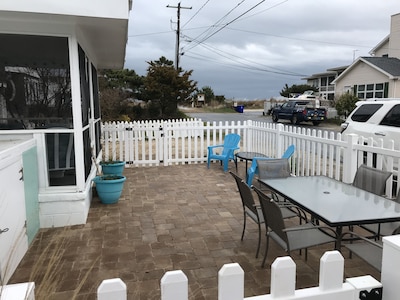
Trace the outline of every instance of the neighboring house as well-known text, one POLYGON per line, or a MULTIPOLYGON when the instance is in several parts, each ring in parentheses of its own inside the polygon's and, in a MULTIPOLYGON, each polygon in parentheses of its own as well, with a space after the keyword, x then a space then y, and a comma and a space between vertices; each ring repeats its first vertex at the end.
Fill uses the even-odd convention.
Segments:
POLYGON ((197 94, 197 102, 196 106, 199 107, 203 107, 205 104, 205 94, 197 94))
POLYGON ((359 57, 356 61, 343 72, 333 83, 335 84, 336 96, 348 92, 352 93, 361 100, 369 98, 391 98, 400 96, 400 85, 397 84, 400 74, 400 59, 392 57, 359 57))
POLYGON ((400 14, 391 15, 391 24, 390 33, 370 51, 371 57, 360 57, 354 61, 351 65, 329 69, 325 72, 319 73, 302 79, 307 80, 307 84, 312 86, 318 88, 320 96, 330 100, 340 97, 341 94, 349 92, 361 99, 374 98, 388 98, 400 97, 400 84, 397 83, 400 75, 400 14))
POLYGON ((0 5, 0 190, 0 230, 8 229, 0 235, 0 281, 6 281, 40 228, 85 224, 92 199, 92 179, 97 172, 91 156, 98 158, 101 153, 100 136, 101 125, 98 86, 98 69, 123 69, 128 29, 129 12, 132 7, 132 0, 77 0, 59 1, 37 0, 1 0, 0 5))
POLYGON ((334 100, 335 92, 335 87, 332 83, 348 66, 344 66, 342 67, 330 68, 325 72, 311 75, 310 77, 302 78, 303 80, 307 80, 307 84, 318 89, 319 95, 324 99, 330 100, 334 100))
POLYGON ((343 93, 349 92, 361 99, 365 99, 374 97, 379 98, 389 98, 400 97, 400 85, 398 81, 400 74, 400 14, 391 15, 391 23, 390 34, 380 42, 370 51, 371 57, 360 57, 356 60, 340 75, 331 83, 335 85, 335 97, 339 97, 343 93))

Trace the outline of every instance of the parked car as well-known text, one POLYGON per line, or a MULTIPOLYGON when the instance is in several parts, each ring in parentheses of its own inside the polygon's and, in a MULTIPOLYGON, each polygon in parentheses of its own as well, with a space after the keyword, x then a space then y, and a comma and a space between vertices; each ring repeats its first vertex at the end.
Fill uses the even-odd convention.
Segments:
POLYGON ((400 98, 375 98, 362 101, 356 102, 356 108, 351 113, 344 123, 341 124, 342 130, 342 134, 349 134, 353 133, 367 138, 372 137, 374 140, 383 139, 384 146, 388 146, 391 139, 393 140, 398 144, 400 140, 400 98))

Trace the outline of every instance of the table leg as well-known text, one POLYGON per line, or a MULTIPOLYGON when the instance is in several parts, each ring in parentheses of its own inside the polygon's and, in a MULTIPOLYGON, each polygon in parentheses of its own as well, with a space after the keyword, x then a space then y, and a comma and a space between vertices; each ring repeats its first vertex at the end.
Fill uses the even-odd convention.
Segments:
POLYGON ((342 226, 337 226, 336 229, 336 236, 337 234, 335 245, 335 249, 339 251, 341 251, 341 247, 342 235, 343 234, 342 230, 342 226))

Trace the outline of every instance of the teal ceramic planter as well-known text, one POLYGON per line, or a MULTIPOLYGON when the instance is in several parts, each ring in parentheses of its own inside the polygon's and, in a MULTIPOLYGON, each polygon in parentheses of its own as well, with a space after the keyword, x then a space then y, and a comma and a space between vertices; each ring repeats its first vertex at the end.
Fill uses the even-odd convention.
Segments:
POLYGON ((119 199, 122 193, 123 187, 126 177, 121 175, 103 175, 101 176, 97 176, 92 180, 96 185, 96 190, 99 198, 102 203, 107 204, 112 204, 118 202, 119 199))
POLYGON ((100 162, 100 164, 102 168, 102 173, 106 175, 107 174, 109 174, 122 175, 125 167, 125 162, 123 161, 112 161, 108 162, 100 162))

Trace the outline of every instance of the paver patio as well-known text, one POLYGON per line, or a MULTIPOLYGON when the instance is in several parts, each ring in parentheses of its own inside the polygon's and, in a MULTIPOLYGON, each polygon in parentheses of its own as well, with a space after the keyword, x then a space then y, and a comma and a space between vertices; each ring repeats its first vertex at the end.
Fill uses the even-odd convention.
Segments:
MULTIPOLYGON (((260 268, 262 256, 255 258, 258 235, 257 225, 249 221, 244 241, 240 241, 243 215, 239 194, 232 176, 223 172, 220 164, 214 163, 208 170, 205 164, 180 165, 165 167, 134 167, 125 169, 124 174, 127 178, 122 197, 117 204, 103 206, 95 196, 90 209, 87 224, 65 228, 41 229, 38 235, 9 283, 32 281, 36 282, 36 299, 70 300, 75 299, 96 299, 96 290, 102 280, 119 277, 128 285, 128 299, 160 299, 160 280, 166 271, 181 270, 187 275, 189 282, 189 299, 217 299, 218 271, 225 263, 238 262, 245 271, 245 297, 269 293, 270 265, 276 257, 287 254, 272 242, 270 246, 267 269, 260 268)), ((292 256, 297 265, 297 289, 318 285, 319 259, 331 245, 309 249, 308 261, 296 251, 292 256)), ((379 280, 381 274, 356 257, 348 259, 348 252, 344 250, 345 262, 345 277, 349 277, 370 274, 379 280)), ((239 175, 244 176, 244 163, 238 163, 239 175)), ((264 237, 261 254, 266 246, 264 237)), ((234 170, 233 162, 229 167, 234 170)))

